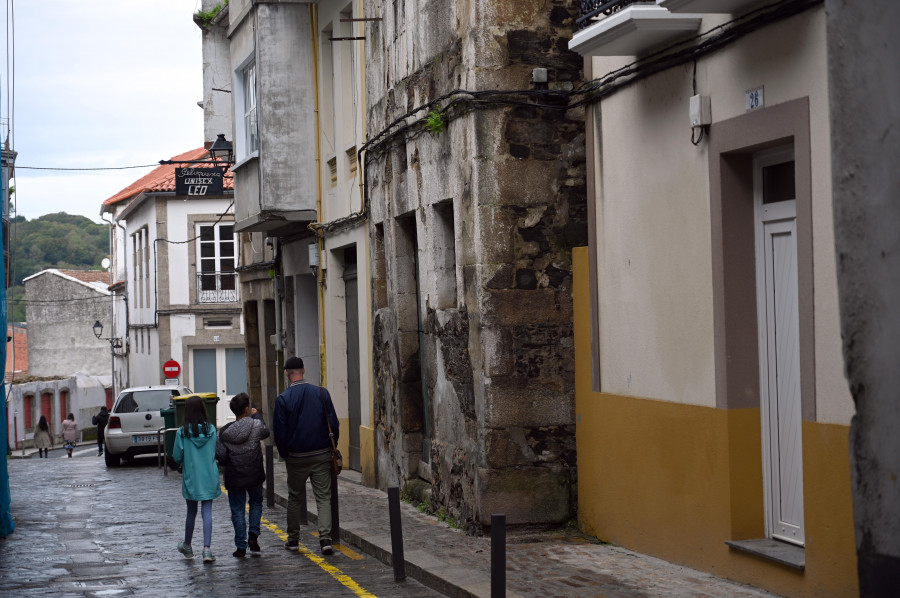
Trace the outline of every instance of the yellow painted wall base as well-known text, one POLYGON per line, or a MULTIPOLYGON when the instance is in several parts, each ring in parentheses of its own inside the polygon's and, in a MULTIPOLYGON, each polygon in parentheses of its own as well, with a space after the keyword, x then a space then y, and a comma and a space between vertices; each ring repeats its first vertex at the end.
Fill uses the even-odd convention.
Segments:
MULTIPOLYGON (((360 426, 360 461, 361 483, 366 486, 374 488, 376 484, 375 465, 374 440, 374 428, 367 426, 360 426)), ((345 468, 349 468, 349 423, 349 419, 345 418, 339 418, 341 434, 339 438, 338 447, 341 451, 344 458, 344 462, 345 468)))
POLYGON ((376 482, 374 439, 374 428, 367 426, 360 426, 361 458, 361 482, 364 486, 371 487, 376 487, 376 482))
POLYGON ((729 549, 724 541, 765 537, 764 522, 760 410, 756 409, 724 410, 594 392, 591 387, 590 323, 587 251, 575 250, 576 437, 578 457, 579 522, 584 531, 615 544, 789 596, 856 596, 858 592, 848 450, 849 427, 803 422, 804 498, 806 541, 806 570, 801 572, 729 549))
POLYGON ((345 465, 349 465, 349 436, 350 438, 349 429, 349 418, 338 418, 340 427, 339 439, 337 447, 345 457, 345 465))

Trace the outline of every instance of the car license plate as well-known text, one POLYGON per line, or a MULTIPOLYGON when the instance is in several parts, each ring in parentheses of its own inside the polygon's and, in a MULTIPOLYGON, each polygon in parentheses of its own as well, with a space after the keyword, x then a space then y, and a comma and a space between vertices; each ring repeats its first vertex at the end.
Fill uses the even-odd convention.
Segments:
POLYGON ((134 444, 138 444, 157 443, 157 437, 156 433, 151 435, 134 435, 133 440, 134 444))

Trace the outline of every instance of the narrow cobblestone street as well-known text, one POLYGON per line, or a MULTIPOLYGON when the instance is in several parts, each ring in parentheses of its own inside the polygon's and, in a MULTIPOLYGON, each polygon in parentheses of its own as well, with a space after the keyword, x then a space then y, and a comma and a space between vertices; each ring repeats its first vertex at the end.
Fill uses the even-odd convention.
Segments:
POLYGON ((202 546, 202 526, 199 515, 194 535, 195 559, 184 559, 175 549, 183 531, 185 503, 181 495, 181 475, 174 473, 164 476, 153 459, 140 459, 108 471, 93 449, 86 453, 80 446, 75 458, 67 459, 54 451, 50 459, 12 459, 9 464, 15 532, 0 543, 0 595, 21 597, 40 596, 288 596, 441 596, 412 580, 395 584, 392 570, 374 559, 343 547, 329 557, 320 557, 313 527, 302 528, 301 541, 310 551, 290 552, 283 550, 284 508, 263 508, 262 553, 241 559, 233 557, 233 534, 226 496, 214 500, 212 549, 218 560, 205 565, 195 547, 202 546))

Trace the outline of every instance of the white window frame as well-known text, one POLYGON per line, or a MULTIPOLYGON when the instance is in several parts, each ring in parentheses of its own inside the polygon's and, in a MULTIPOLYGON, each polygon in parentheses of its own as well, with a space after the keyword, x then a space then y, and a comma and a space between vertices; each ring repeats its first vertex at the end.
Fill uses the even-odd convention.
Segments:
POLYGON ((234 72, 235 86, 235 114, 239 116, 239 120, 236 124, 236 149, 238 162, 258 155, 259 147, 257 95, 257 76, 255 56, 251 56, 234 72))
POLYGON ((211 223, 196 223, 196 241, 197 303, 231 303, 239 300, 239 288, 237 270, 239 263, 237 231, 233 230, 235 225, 233 221, 211 223), (215 289, 203 289, 202 281, 205 273, 213 273, 216 281, 215 289), (204 227, 213 227, 213 240, 204 240, 201 233, 204 227), (224 227, 231 227, 233 237, 229 240, 222 240, 220 231, 224 227), (203 256, 203 246, 213 246, 212 256, 203 256), (222 263, 227 260, 232 260, 233 266, 232 270, 223 270, 222 263), (222 247, 229 243, 232 247, 231 255, 223 255, 222 247), (231 284, 223 284, 227 276, 231 277, 231 284), (205 267, 212 260, 213 270, 205 267))

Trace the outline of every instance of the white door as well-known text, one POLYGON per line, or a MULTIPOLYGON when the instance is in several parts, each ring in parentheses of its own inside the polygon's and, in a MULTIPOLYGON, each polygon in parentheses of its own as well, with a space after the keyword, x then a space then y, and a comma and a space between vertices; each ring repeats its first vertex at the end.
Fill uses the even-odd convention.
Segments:
POLYGON ((243 348, 196 348, 191 351, 192 362, 191 366, 192 378, 191 390, 196 393, 215 393, 219 398, 217 405, 216 427, 220 428, 227 423, 235 420, 235 415, 230 411, 229 402, 234 395, 247 390, 246 377, 245 352, 243 348))
POLYGON ((786 147, 762 152, 754 157, 754 186, 757 220, 757 296, 759 331, 764 489, 766 501, 767 536, 800 545, 805 543, 803 508, 803 481, 799 347, 799 324, 796 225, 796 204, 794 186, 794 164, 792 147, 786 147))

